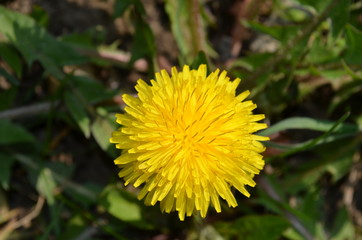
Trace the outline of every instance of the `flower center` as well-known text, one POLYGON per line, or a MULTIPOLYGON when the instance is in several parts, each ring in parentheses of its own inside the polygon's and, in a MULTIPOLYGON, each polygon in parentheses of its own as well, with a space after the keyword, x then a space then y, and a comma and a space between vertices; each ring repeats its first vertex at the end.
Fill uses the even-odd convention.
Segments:
POLYGON ((175 142, 180 144, 181 148, 189 152, 193 152, 196 148, 197 149, 200 142, 206 136, 202 136, 205 134, 200 134, 200 130, 199 132, 197 126, 193 125, 190 125, 185 128, 179 128, 177 132, 177 133, 174 134, 174 138, 175 142))

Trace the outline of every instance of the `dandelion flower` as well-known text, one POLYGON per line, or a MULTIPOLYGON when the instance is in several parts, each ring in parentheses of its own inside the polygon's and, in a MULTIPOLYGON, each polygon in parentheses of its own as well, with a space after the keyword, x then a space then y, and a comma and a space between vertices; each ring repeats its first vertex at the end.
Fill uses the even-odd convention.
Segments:
POLYGON ((250 196, 245 186, 255 186, 254 175, 259 173, 264 166, 264 162, 260 153, 266 149, 259 141, 269 140, 267 137, 257 136, 252 133, 265 128, 266 124, 256 122, 265 118, 263 114, 254 115, 252 111, 257 107, 252 101, 244 101, 249 94, 248 90, 236 96, 235 91, 241 79, 230 81, 225 70, 221 73, 217 70, 208 75, 206 65, 201 65, 195 70, 190 70, 189 66, 184 66, 182 71, 178 72, 176 68, 172 68, 171 77, 164 69, 155 75, 155 80, 151 80, 151 86, 142 80, 138 80, 136 87, 138 98, 125 94, 121 96, 126 104, 125 113, 116 115, 117 121, 121 126, 118 130, 114 132, 110 141, 116 144, 116 148, 123 149, 122 154, 113 162, 121 168, 118 176, 124 179, 125 185, 132 184, 135 188, 143 185, 138 197, 145 200, 145 205, 154 205, 159 201, 162 212, 178 211, 179 219, 184 221, 185 215, 190 216, 194 213, 200 212, 201 216, 205 217, 211 203, 217 212, 221 212, 220 197, 226 201, 229 206, 233 207, 237 206, 237 202, 231 190, 232 186, 246 196, 250 196))

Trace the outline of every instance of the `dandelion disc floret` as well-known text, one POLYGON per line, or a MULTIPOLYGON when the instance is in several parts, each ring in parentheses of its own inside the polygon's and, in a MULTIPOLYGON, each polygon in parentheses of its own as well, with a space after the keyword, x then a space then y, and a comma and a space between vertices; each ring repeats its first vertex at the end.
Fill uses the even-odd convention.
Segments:
POLYGON ((126 185, 131 184, 137 187, 142 186, 138 199, 144 199, 147 205, 155 205, 158 201, 163 212, 177 211, 181 220, 199 211, 204 218, 211 203, 217 212, 221 212, 220 197, 225 200, 229 206, 233 207, 237 206, 237 202, 232 193, 231 187, 235 188, 247 197, 250 195, 244 186, 256 186, 253 177, 264 167, 264 162, 260 154, 265 148, 260 142, 269 138, 252 134, 259 130, 266 128, 266 124, 256 122, 265 118, 262 114, 255 115, 251 112, 257 107, 250 101, 244 101, 249 94, 248 90, 236 96, 235 91, 241 79, 230 81, 225 70, 220 73, 219 69, 207 75, 206 65, 201 65, 195 70, 190 70, 188 66, 184 66, 182 71, 178 72, 176 68, 172 68, 171 76, 164 70, 155 74, 155 80, 151 80, 151 86, 139 79, 136 86, 138 97, 134 97, 126 94, 122 96, 126 104, 125 113, 116 115, 117 121, 121 126, 118 130, 113 133, 111 140, 119 149, 123 149, 122 154, 114 161, 121 169, 119 176, 124 179, 126 185))

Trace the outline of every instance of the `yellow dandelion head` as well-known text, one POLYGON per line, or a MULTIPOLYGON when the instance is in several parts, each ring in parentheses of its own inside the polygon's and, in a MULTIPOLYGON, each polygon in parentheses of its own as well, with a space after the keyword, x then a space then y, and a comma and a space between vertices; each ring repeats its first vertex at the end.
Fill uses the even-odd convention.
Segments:
POLYGON ((201 65, 197 70, 190 70, 188 66, 184 66, 182 71, 178 72, 176 68, 172 68, 171 76, 164 70, 155 74, 155 80, 151 80, 151 86, 140 79, 135 87, 138 93, 138 98, 126 94, 122 96, 127 106, 124 114, 116 114, 117 122, 122 126, 112 134, 111 142, 116 144, 116 148, 123 149, 122 154, 114 161, 121 169, 119 176, 125 180, 125 185, 131 184, 137 187, 144 184, 139 194, 139 199, 145 198, 146 205, 155 205, 159 200, 161 210, 168 213, 177 210, 181 220, 199 211, 202 217, 206 216, 210 203, 214 206, 217 212, 221 211, 219 197, 225 200, 229 206, 236 207, 237 203, 231 191, 231 187, 235 188, 247 197, 251 194, 246 190, 245 185, 256 186, 253 177, 264 167, 264 162, 260 154, 265 148, 260 142, 269 138, 254 135, 253 132, 266 128, 266 124, 256 122, 265 118, 263 114, 253 115, 252 111, 257 107, 252 101, 243 101, 249 94, 248 90, 236 96, 235 91, 241 79, 230 81, 225 70, 221 73, 217 70, 208 75, 206 65, 201 65))

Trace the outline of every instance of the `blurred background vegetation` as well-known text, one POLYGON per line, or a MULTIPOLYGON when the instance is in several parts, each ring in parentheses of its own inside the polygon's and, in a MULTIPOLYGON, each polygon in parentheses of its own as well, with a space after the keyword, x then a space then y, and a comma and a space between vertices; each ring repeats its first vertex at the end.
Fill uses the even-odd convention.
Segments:
POLYGON ((361 160, 362 124, 362 1, 351 0, 133 0, 0 0, 0 239, 191 239, 333 239, 337 240, 362 239, 362 164, 361 160), (149 80, 156 71, 186 64, 196 67, 201 63, 208 63, 209 69, 219 68, 228 70, 230 78, 243 78, 239 91, 251 89, 251 97, 258 105, 257 111, 266 114, 269 128, 259 133, 271 137, 265 156, 266 164, 249 199, 236 192, 239 206, 233 210, 224 205, 222 213, 218 214, 211 208, 205 220, 188 218, 185 222, 180 222, 176 214, 162 214, 158 206, 148 207, 136 199, 137 189, 123 185, 113 160, 118 153, 109 142, 110 133, 116 128, 114 114, 124 107, 120 93, 135 93, 133 87, 137 79, 149 80))

